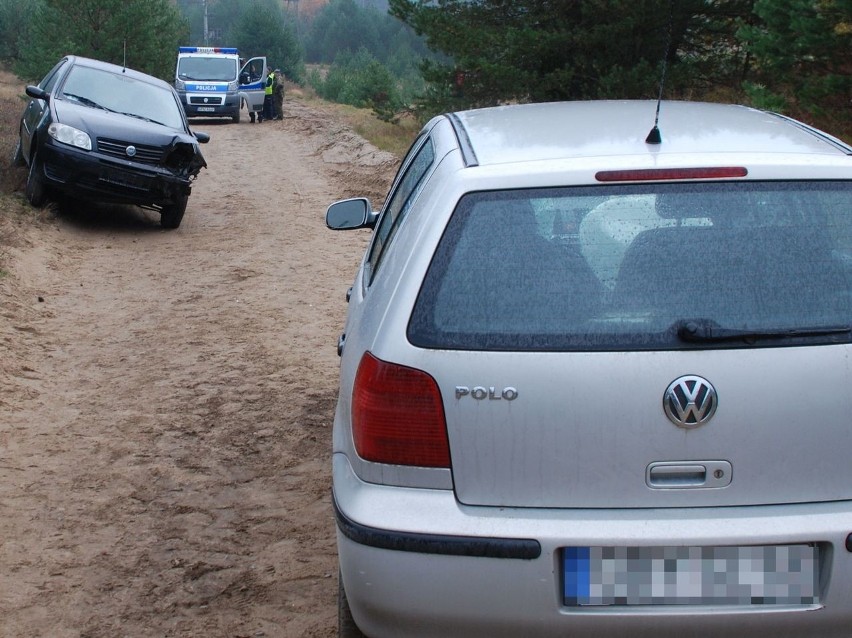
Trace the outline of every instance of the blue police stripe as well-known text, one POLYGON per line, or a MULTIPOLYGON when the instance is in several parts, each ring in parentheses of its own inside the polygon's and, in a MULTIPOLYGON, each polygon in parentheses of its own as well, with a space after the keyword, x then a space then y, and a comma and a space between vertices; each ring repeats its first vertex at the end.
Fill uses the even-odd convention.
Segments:
POLYGON ((204 82, 206 83, 194 84, 186 84, 186 91, 208 92, 212 91, 217 92, 222 92, 227 91, 227 84, 204 82))

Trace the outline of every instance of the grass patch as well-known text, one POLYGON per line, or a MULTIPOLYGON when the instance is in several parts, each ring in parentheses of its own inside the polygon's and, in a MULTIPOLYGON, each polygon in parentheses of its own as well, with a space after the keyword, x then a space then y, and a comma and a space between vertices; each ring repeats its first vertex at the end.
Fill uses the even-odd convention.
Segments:
POLYGON ((378 148, 392 153, 402 158, 423 126, 412 116, 403 116, 397 125, 379 120, 371 111, 345 106, 343 114, 348 124, 361 136, 368 140, 378 148))
POLYGON ((401 117, 399 123, 395 124, 379 120, 371 109, 357 108, 352 106, 334 103, 322 99, 309 87, 299 87, 292 90, 292 95, 310 105, 332 113, 340 118, 359 135, 381 150, 392 153, 401 159, 405 154, 423 126, 414 117, 406 115, 401 117))

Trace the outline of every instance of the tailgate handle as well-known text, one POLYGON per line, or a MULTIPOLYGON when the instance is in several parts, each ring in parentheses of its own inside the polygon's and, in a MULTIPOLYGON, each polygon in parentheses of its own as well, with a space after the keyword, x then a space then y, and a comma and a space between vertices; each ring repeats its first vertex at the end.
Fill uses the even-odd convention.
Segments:
POLYGON ((688 462, 658 462, 649 464, 646 470, 646 484, 653 489, 678 489, 717 488, 724 487, 730 484, 732 475, 732 468, 730 463, 726 461, 705 461, 697 462, 692 461, 688 462))

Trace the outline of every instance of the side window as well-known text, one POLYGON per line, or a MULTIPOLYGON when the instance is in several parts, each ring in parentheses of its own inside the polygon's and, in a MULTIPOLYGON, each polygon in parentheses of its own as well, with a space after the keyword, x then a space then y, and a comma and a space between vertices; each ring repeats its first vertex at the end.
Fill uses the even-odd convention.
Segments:
POLYGON ((384 211, 377 225, 368 261, 369 267, 368 283, 372 281, 381 262, 382 256, 393 238, 400 224, 405 217, 422 184, 434 161, 435 155, 431 139, 427 138, 419 148, 413 151, 414 156, 404 169, 403 175, 398 181, 394 191, 390 194, 384 211))
POLYGON ((59 76, 59 71, 67 62, 66 60, 62 60, 46 75, 39 86, 48 93, 52 93, 54 87, 59 76))

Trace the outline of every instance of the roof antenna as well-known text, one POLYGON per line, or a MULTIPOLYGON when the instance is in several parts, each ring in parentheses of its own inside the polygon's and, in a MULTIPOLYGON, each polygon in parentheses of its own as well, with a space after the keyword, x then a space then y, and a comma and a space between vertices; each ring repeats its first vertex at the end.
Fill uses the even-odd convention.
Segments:
POLYGON ((670 52, 672 38, 673 22, 673 10, 674 0, 670 0, 669 5, 670 12, 669 17, 668 32, 665 52, 663 60, 663 65, 655 117, 654 125, 645 140, 646 144, 660 145, 662 141, 661 133, 658 125, 659 123, 660 108, 663 94, 666 76, 668 56, 670 52))

